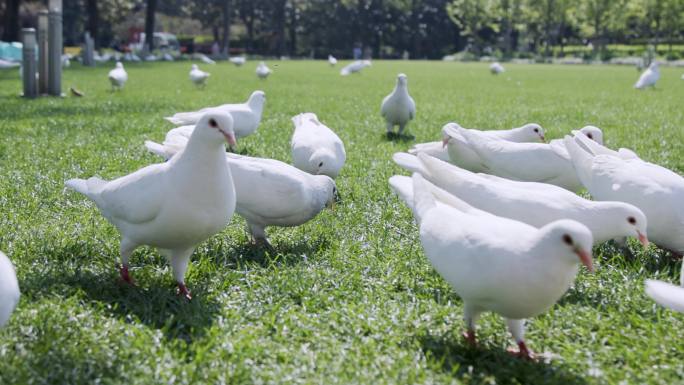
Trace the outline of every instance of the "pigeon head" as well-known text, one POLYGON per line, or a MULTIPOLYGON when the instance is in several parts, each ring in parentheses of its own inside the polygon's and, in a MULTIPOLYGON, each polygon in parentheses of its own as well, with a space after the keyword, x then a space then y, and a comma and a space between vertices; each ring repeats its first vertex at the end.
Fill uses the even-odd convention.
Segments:
POLYGON ((620 217, 618 221, 621 232, 627 235, 636 237, 641 242, 644 247, 648 247, 649 243, 647 236, 647 219, 645 215, 641 210, 634 206, 620 202, 615 203, 619 203, 618 208, 620 217))
POLYGON ((117 62, 115 66, 117 67, 115 68, 121 69, 125 68, 124 67, 122 63, 121 62, 117 62))
POLYGON ((534 142, 536 141, 545 142, 545 133, 543 128, 538 124, 534 123, 530 123, 522 126, 525 137, 526 136, 530 139, 524 141, 534 142))
POLYGON ((196 125, 190 139, 195 141, 195 138, 208 142, 224 143, 222 141, 227 141, 231 147, 236 146, 236 141, 234 131, 234 124, 232 115, 229 113, 224 113, 211 112, 203 115, 196 125))
MULTIPOLYGON (((594 271, 592 255, 593 236, 590 230, 584 225, 578 222, 571 220, 561 220, 550 223, 540 229, 544 238, 544 246, 549 247, 553 250, 558 250, 559 252, 553 254, 560 256, 565 261, 571 264, 582 263, 590 272, 594 271)), ((544 256, 548 257, 548 254, 544 256)))
POLYGON ((251 108, 262 107, 266 99, 266 97, 264 91, 258 90, 252 93, 249 98, 247 103, 251 108))
POLYGON ((198 70, 198 66, 196 64, 192 64, 191 69, 192 70, 198 70))
POLYGON ((336 172, 335 167, 336 163, 336 159, 333 153, 327 149, 318 149, 309 157, 309 162, 316 175, 327 175, 332 177, 336 176, 336 172))
POLYGON ((397 85, 400 86, 407 86, 408 80, 406 75, 402 73, 400 73, 397 77, 397 85))
POLYGON ((330 177, 326 175, 319 175, 315 177, 320 179, 322 195, 324 197, 324 201, 325 207, 330 208, 334 208, 336 204, 341 203, 341 198, 337 189, 335 181, 330 177))
POLYGON ((601 129, 597 127, 589 125, 583 127, 580 131, 581 132, 590 139, 591 139, 599 144, 603 145, 603 134, 601 129))
POLYGON ((451 138, 452 133, 457 132, 462 128, 459 124, 454 122, 452 122, 445 124, 442 128, 442 144, 444 148, 448 143, 451 138))

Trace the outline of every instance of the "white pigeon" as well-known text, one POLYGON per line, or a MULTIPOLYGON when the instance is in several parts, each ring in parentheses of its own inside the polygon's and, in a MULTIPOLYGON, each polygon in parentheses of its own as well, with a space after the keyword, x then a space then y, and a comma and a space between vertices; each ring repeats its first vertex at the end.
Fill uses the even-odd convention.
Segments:
POLYGON ((416 109, 415 103, 408 92, 408 80, 406 75, 402 73, 397 76, 396 85, 392 92, 383 99, 381 106, 381 115, 385 118, 387 126, 387 136, 393 135, 393 129, 396 124, 399 128, 397 134, 401 135, 407 123, 415 117, 416 109))
POLYGON ((240 66, 244 65, 246 62, 246 57, 242 56, 234 56, 229 59, 230 62, 239 67, 240 66))
POLYGON ((654 300, 661 305, 682 313, 684 313, 684 264, 683 264, 682 271, 680 275, 680 287, 666 282, 655 280, 646 280, 646 293, 654 300))
MULTIPOLYGON (((469 148, 466 141, 458 131, 459 125, 456 123, 447 123, 442 129, 442 134, 443 140, 440 142, 431 142, 414 145, 408 152, 412 154, 416 154, 421 152, 455 164, 475 172, 484 171, 480 169, 482 163, 477 154, 469 148)), ((485 135, 516 142, 530 142, 545 141, 544 130, 539 124, 531 123, 517 128, 502 130, 494 130, 480 131, 485 135)))
POLYGON ((159 57, 155 55, 151 54, 148 54, 145 58, 144 60, 147 61, 158 61, 159 59, 159 57))
POLYGON ((560 219, 572 219, 585 225, 592 232, 594 240, 597 244, 619 237, 635 237, 646 246, 648 245, 647 230, 647 219, 641 210, 630 204, 622 202, 602 202, 590 201, 562 188, 551 185, 531 182, 521 182, 507 183, 498 179, 487 178, 421 153, 417 157, 404 153, 397 153, 392 157, 396 164, 409 171, 420 173, 423 177, 440 188, 475 207, 493 214, 523 222, 538 228, 560 219))
POLYGON ((299 169, 315 175, 326 175, 332 178, 336 178, 344 164, 346 160, 346 154, 343 142, 332 130, 320 122, 314 113, 302 113, 292 118, 295 128, 291 142, 293 165, 299 169))
POLYGON ((467 328, 466 338, 471 344, 475 344, 475 333, 476 321, 482 312, 492 311, 506 318, 508 326, 519 347, 519 355, 526 358, 532 358, 524 340, 524 319, 538 315, 554 305, 572 284, 578 271, 578 264, 582 263, 592 272, 593 266, 591 252, 593 241, 591 232, 584 225, 572 220, 557 221, 538 229, 524 223, 491 215, 483 215, 479 210, 472 213, 469 205, 461 201, 463 208, 439 204, 425 180, 418 174, 413 175, 414 215, 419 219, 420 237, 425 253, 433 266, 463 300, 464 316, 467 328))
POLYGON ((650 240, 660 247, 680 255, 684 253, 684 194, 684 178, 668 169, 635 157, 627 158, 605 154, 598 154, 580 145, 577 139, 566 136, 565 143, 579 178, 594 199, 620 201, 629 203, 641 209, 648 219, 648 230, 650 240))
POLYGON ((337 60, 334 56, 330 55, 328 57, 328 63, 333 67, 337 64, 337 60))
MULTIPOLYGON (((234 181, 236 197, 236 205, 235 212, 246 219, 251 234, 255 243, 270 246, 264 229, 268 226, 294 227, 303 224, 314 218, 325 208, 331 206, 338 197, 336 185, 332 178, 325 175, 312 175, 283 162, 271 159, 243 156, 227 153, 226 158, 234 181)), ((172 135, 170 140, 160 144, 146 140, 145 145, 149 151, 167 159, 183 149, 187 142, 186 138, 172 135)))
POLYGON ((481 162, 481 167, 485 173, 519 181, 539 182, 551 184, 562 187, 574 192, 581 189, 582 185, 577 176, 563 143, 557 142, 548 144, 544 143, 518 143, 486 136, 482 132, 460 128, 459 131, 465 139, 467 144, 478 156, 481 162))
POLYGON ((130 174, 108 182, 97 177, 67 180, 66 186, 86 196, 95 203, 104 217, 117 228, 121 236, 120 252, 122 263, 120 273, 123 280, 130 283, 129 258, 135 249, 142 244, 156 247, 170 262, 180 293, 190 298, 184 279, 190 257, 196 246, 221 230, 228 224, 235 209, 235 190, 230 170, 225 160, 224 142, 235 144, 231 114, 207 113, 198 123, 184 150, 165 163, 151 165, 130 174))
POLYGON ((173 56, 170 53, 166 52, 162 55, 163 60, 166 61, 173 62, 175 60, 173 56))
POLYGON ((61 61, 62 67, 66 68, 70 67, 71 59, 72 58, 71 55, 67 54, 63 54, 61 57, 61 61))
POLYGON ((503 66, 498 62, 493 62, 489 67, 491 73, 495 75, 505 72, 505 70, 503 66))
POLYGON ((8 321, 12 312, 15 310, 20 298, 20 292, 14 267, 8 258, 4 253, 0 252, 0 327, 3 327, 8 321))
POLYGON ((206 64, 212 64, 210 65, 216 64, 216 62, 205 55, 204 54, 201 54, 197 55, 202 62, 206 64))
POLYGON ((656 82, 659 80, 660 76, 659 67, 659 63, 655 60, 641 75, 637 82, 635 83, 634 88, 639 89, 643 89, 649 87, 655 87, 656 82))
POLYGON ((196 123, 205 113, 214 112, 230 113, 233 117, 235 134, 237 138, 245 137, 255 132, 260 123, 266 97, 263 91, 258 90, 253 92, 245 103, 235 104, 226 104, 218 106, 204 108, 197 111, 177 113, 170 117, 164 118, 175 125, 191 125, 196 123))
POLYGON ((266 62, 261 61, 256 68, 256 74, 258 78, 262 79, 266 79, 270 74, 272 72, 270 68, 264 63, 266 62))
POLYGON ((342 76, 346 76, 351 74, 360 72, 363 68, 367 67, 372 65, 370 60, 357 60, 353 62, 344 67, 339 71, 342 76))
POLYGON ((112 90, 119 89, 119 90, 123 88, 128 79, 128 75, 124 68, 123 64, 121 62, 117 62, 115 68, 108 72, 108 78, 112 86, 112 90))
POLYGON ((197 86, 203 87, 206 85, 206 81, 207 79, 210 75, 210 73, 200 70, 196 64, 192 64, 191 69, 189 73, 190 81, 197 86))

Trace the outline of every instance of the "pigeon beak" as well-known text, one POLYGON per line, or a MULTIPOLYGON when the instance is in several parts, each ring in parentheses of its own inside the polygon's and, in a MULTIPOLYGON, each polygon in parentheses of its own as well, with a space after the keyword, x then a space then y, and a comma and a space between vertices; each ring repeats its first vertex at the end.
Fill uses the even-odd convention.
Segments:
POLYGON ((447 136, 443 138, 442 143, 443 148, 446 147, 450 139, 451 138, 447 136))
POLYGON ((540 139, 542 143, 546 143, 546 140, 544 135, 542 135, 544 134, 540 135, 540 139))
POLYGON ((225 138, 231 148, 235 147, 237 143, 235 138, 234 133, 227 133, 223 131, 221 131, 225 138))
POLYGON ((637 230, 638 238, 638 239, 642 244, 644 248, 647 248, 649 245, 649 241, 646 235, 642 234, 641 232, 637 230))
POLYGON ((576 247, 575 251, 583 265, 585 265, 589 271, 593 273, 594 271, 592 255, 584 250, 576 247))

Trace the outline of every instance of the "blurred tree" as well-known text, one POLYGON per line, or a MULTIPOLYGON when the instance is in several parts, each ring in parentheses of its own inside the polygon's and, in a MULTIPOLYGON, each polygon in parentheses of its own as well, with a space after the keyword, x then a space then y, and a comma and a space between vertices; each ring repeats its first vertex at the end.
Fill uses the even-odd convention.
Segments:
POLYGON ((154 39, 155 21, 155 17, 157 5, 157 0, 146 0, 146 6, 145 29, 145 44, 146 48, 150 53, 154 48, 154 39))
POLYGON ((3 41, 7 41, 11 42, 19 40, 19 14, 20 0, 6 0, 5 3, 4 28, 2 38, 3 41))
POLYGON ((96 49, 99 49, 100 45, 99 33, 98 32, 100 23, 99 16, 97 0, 86 0, 86 9, 88 17, 87 30, 90 34, 94 41, 96 49))

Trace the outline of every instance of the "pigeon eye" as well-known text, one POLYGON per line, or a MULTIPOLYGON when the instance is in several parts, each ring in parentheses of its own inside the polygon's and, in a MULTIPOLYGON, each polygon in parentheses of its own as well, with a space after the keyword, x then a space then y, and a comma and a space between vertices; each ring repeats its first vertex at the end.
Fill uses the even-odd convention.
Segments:
POLYGON ((588 135, 587 133, 588 138, 593 139, 593 136, 590 132, 588 135))
POLYGON ((539 131, 536 127, 534 130, 535 133, 538 133, 539 131))
POLYGON ((637 224, 636 223, 636 219, 635 218, 630 216, 629 218, 628 216, 628 222, 633 225, 637 224))
POLYGON ((318 167, 322 167, 323 166, 323 162, 320 162, 318 166, 318 167))
POLYGON ((562 241, 568 245, 572 246, 573 245, 573 241, 571 237, 567 234, 564 234, 562 239, 564 240, 562 241))
POLYGON ((209 126, 213 128, 217 128, 218 126, 217 122, 216 122, 213 118, 209 120, 209 126))

